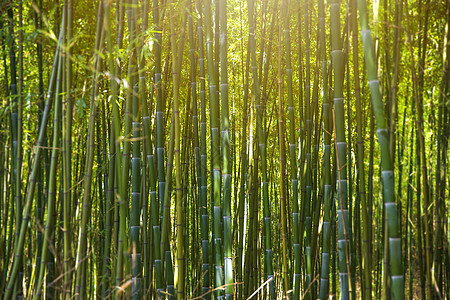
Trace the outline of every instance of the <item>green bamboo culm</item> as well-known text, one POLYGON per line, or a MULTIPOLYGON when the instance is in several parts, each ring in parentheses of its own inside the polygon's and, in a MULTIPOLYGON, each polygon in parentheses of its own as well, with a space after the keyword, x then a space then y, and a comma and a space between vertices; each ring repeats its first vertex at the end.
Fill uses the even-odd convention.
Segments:
MULTIPOLYGON (((141 55, 137 55, 138 65, 138 77, 139 103, 142 117, 140 133, 143 141, 142 143, 141 176, 142 181, 140 189, 141 197, 142 216, 141 251, 141 261, 142 265, 141 270, 141 291, 145 298, 152 292, 151 287, 151 283, 153 271, 153 261, 152 252, 150 248, 153 239, 152 230, 149 224, 151 224, 151 214, 149 218, 149 207, 151 210, 151 203, 154 192, 154 177, 153 150, 151 132, 151 122, 149 114, 147 92, 148 94, 146 75, 146 62, 145 57, 141 55), (149 195, 150 197, 150 205, 149 202, 149 195)), ((145 0, 141 7, 141 11, 135 0, 135 13, 137 20, 136 30, 137 46, 136 53, 141 53, 145 43, 145 37, 144 33, 148 31, 148 25, 150 2, 145 0)), ((150 110, 152 111, 152 104, 150 101, 150 110)), ((154 90, 150 87, 150 91, 154 90)))
POLYGON ((304 116, 306 127, 306 147, 305 151, 306 155, 306 167, 303 176, 303 180, 305 187, 305 192, 303 195, 302 204, 305 216, 304 226, 305 236, 305 274, 306 272, 304 289, 306 293, 305 297, 307 300, 312 299, 311 289, 309 287, 312 280, 312 270, 313 266, 312 255, 312 208, 313 206, 311 201, 312 195, 312 171, 311 152, 312 132, 313 134, 312 124, 311 85, 310 38, 310 30, 309 1, 305 1, 304 23, 305 51, 305 81, 304 116))
POLYGON ((206 90, 205 59, 205 55, 203 34, 201 2, 198 2, 197 11, 199 21, 197 30, 198 32, 199 56, 200 93, 200 108, 201 112, 200 125, 200 144, 201 166, 199 171, 201 175, 200 208, 200 217, 202 253, 202 279, 203 277, 202 294, 206 299, 210 299, 209 289, 210 291, 210 264, 209 225, 209 217, 207 207, 207 188, 207 153, 206 138, 207 130, 206 107, 206 90))
MULTIPOLYGON (((173 110, 172 114, 174 122, 175 132, 175 142, 174 146, 175 162, 176 192, 176 202, 175 206, 176 216, 176 243, 175 283, 176 297, 178 299, 184 299, 185 295, 184 278, 185 274, 184 257, 185 253, 183 221, 183 194, 181 172, 182 174, 180 149, 181 145, 181 129, 180 110, 179 87, 182 65, 184 43, 185 19, 187 18, 182 17, 182 25, 179 45, 177 45, 176 34, 175 29, 176 15, 174 12, 176 3, 171 3, 173 11, 170 17, 171 46, 172 54, 173 103, 173 110)), ((165 207, 165 211, 169 209, 169 207, 165 207)))
POLYGON ((173 115, 171 121, 168 152, 167 165, 165 180, 166 184, 164 194, 164 202, 162 207, 163 215, 161 226, 161 232, 160 253, 164 253, 161 264, 164 266, 165 263, 166 276, 165 278, 167 293, 170 299, 175 299, 175 290, 173 269, 172 260, 172 256, 169 243, 170 229, 170 209, 171 203, 170 190, 172 178, 173 165, 174 155, 175 133, 175 123, 173 115))
MULTIPOLYGON (((189 43, 190 73, 189 79, 190 81, 190 90, 192 106, 192 122, 193 134, 194 164, 193 170, 194 170, 196 177, 192 174, 191 179, 191 183, 196 185, 196 190, 192 188, 191 215, 191 231, 192 237, 190 266, 189 267, 193 274, 191 282, 201 282, 202 268, 200 262, 202 258, 200 258, 200 249, 198 241, 199 235, 201 240, 200 223, 199 218, 201 218, 200 208, 201 204, 201 163, 200 149, 199 130, 199 116, 197 82, 197 65, 198 61, 196 59, 197 55, 196 50, 197 45, 195 35, 196 32, 194 27, 195 7, 192 2, 189 2, 188 26, 189 36, 189 43)), ((185 188, 188 184, 187 179, 189 175, 187 168, 185 170, 185 188)), ((198 289, 193 294, 199 296, 202 290, 198 289)), ((185 157, 188 156, 187 150, 183 153, 185 157)), ((199 23, 200 23, 200 20, 195 20, 199 23)), ((184 195, 187 196, 187 190, 184 195)))
POLYGON ((170 133, 168 155, 165 181, 164 202, 162 208, 163 216, 161 230, 161 246, 160 251, 165 253, 162 263, 165 262, 166 272, 167 292, 170 299, 182 297, 184 292, 184 278, 179 278, 184 275, 184 243, 183 230, 182 199, 181 167, 180 146, 181 141, 180 132, 179 101, 179 80, 182 62, 185 36, 185 16, 182 17, 182 24, 178 52, 176 42, 173 40, 175 35, 175 14, 170 16, 170 30, 172 38, 171 43, 173 65, 172 70, 174 105, 173 103, 170 133), (170 191, 172 183, 172 172, 174 168, 174 161, 175 159, 176 181, 176 200, 175 204, 176 216, 177 240, 176 255, 175 276, 172 261, 172 257, 170 241, 171 223, 170 213, 171 201, 170 191))
MULTIPOLYGON (((134 75, 136 71, 134 47, 134 40, 133 36, 134 32, 132 6, 132 0, 124 1, 128 18, 129 39, 131 44, 128 50, 128 57, 127 74, 125 78, 127 83, 127 89, 123 109, 124 119, 123 134, 120 138, 122 142, 122 155, 121 166, 116 168, 121 186, 121 188, 119 183, 119 192, 120 196, 119 205, 119 225, 118 250, 118 260, 116 266, 116 273, 115 277, 116 285, 123 285, 130 274, 130 262, 128 253, 130 242, 133 243, 131 237, 128 233, 128 223, 130 211, 130 186, 129 182, 130 178, 130 168, 132 152, 131 138, 133 133, 133 117, 132 115, 135 79, 134 75)), ((123 294, 127 295, 130 291, 130 286, 125 289, 117 289, 115 296, 117 300, 123 294)))
POLYGON ((129 0, 127 4, 127 10, 129 34, 129 40, 131 49, 131 53, 129 57, 129 68, 131 68, 131 75, 129 75, 129 82, 128 93, 131 93, 132 103, 131 113, 132 123, 131 135, 132 139, 131 178, 131 203, 130 224, 131 262, 131 295, 132 299, 140 299, 142 294, 141 288, 142 286, 142 265, 140 228, 141 216, 141 150, 140 139, 142 134, 141 113, 141 108, 139 88, 139 76, 138 54, 139 53, 137 20, 137 1, 129 0))
POLYGON ((358 178, 357 182, 358 198, 361 204, 362 226, 362 238, 363 242, 361 244, 362 252, 360 260, 360 267, 363 273, 362 288, 362 299, 371 299, 371 288, 372 284, 371 273, 371 267, 369 247, 369 228, 371 225, 369 218, 366 197, 364 161, 364 153, 363 118, 363 108, 361 98, 359 72, 358 50, 357 13, 357 5, 356 0, 351 0, 350 3, 351 7, 350 22, 352 29, 353 65, 355 88, 355 100, 357 125, 357 170, 358 178))
MULTIPOLYGON (((38 192, 36 196, 35 210, 36 224, 36 245, 37 249, 36 258, 37 263, 41 260, 41 253, 43 238, 42 230, 38 230, 40 226, 42 226, 43 213, 44 191, 44 164, 41 163, 36 180, 36 184, 38 192)), ((36 43, 38 70, 39 91, 38 110, 38 128, 41 128, 45 101, 44 90, 43 67, 43 63, 42 38, 38 38, 36 43)), ((35 30, 37 31, 42 28, 42 12, 35 10, 34 14, 35 24, 35 30)), ((40 264, 37 264, 35 271, 37 275, 39 272, 40 264)), ((42 3, 39 3, 38 9, 42 8, 42 3)), ((55 60, 54 65, 57 60, 57 55, 54 60, 55 60)), ((52 82, 50 81, 49 85, 51 86, 52 82)), ((46 140, 44 143, 47 144, 46 140)))
POLYGON ((333 123, 335 138, 337 176, 336 181, 337 194, 336 194, 338 221, 338 235, 339 265, 341 296, 343 300, 349 299, 353 299, 355 292, 351 290, 350 249, 350 243, 349 238, 351 235, 351 229, 349 225, 348 204, 347 175, 346 157, 347 153, 347 146, 345 138, 345 117, 343 88, 344 86, 344 58, 342 48, 340 18, 340 0, 335 0, 330 3, 331 31, 331 49, 334 77, 334 90, 333 94, 334 104, 334 114, 333 123))
POLYGON ((214 64, 213 41, 211 4, 210 0, 205 0, 205 22, 206 44, 206 50, 209 87, 211 134, 211 141, 212 145, 211 154, 212 178, 212 188, 211 188, 213 199, 213 225, 214 247, 214 263, 215 265, 214 270, 215 288, 217 289, 214 296, 219 297, 223 294, 223 287, 222 244, 222 230, 220 197, 221 193, 220 183, 220 135, 219 131, 220 115, 220 110, 217 92, 216 78, 217 74, 214 64))
POLYGON ((51 164, 49 177, 50 179, 49 186, 47 210, 43 244, 42 245, 42 252, 41 261, 37 263, 41 264, 37 288, 35 295, 35 299, 38 299, 43 294, 41 289, 42 289, 47 266, 47 259, 49 256, 49 248, 50 246, 54 228, 54 213, 56 201, 56 178, 58 155, 60 129, 60 121, 59 117, 62 104, 59 91, 62 73, 62 61, 60 56, 58 67, 58 76, 55 95, 55 110, 53 130, 54 130, 52 145, 51 164))
MULTIPOLYGON (((283 277, 282 275, 283 283, 284 297, 286 297, 285 291, 290 290, 289 273, 287 262, 287 231, 286 224, 287 220, 286 216, 287 212, 286 211, 287 203, 285 179, 286 171, 285 129, 286 131, 284 105, 282 80, 281 54, 278 59, 278 135, 279 147, 280 177, 280 215, 281 229, 280 233, 281 239, 281 247, 282 267, 283 277)), ((281 40, 283 36, 282 31, 283 26, 286 25, 280 22, 278 28, 278 50, 280 54, 282 45, 281 40)), ((283 11, 286 7, 281 4, 281 14, 282 16, 287 12, 283 11)), ((289 71, 289 67, 287 71, 288 77, 288 90, 289 88, 289 71)), ((289 63, 286 64, 287 67, 291 64, 288 58, 289 63)), ((290 46, 286 49, 290 50, 290 46)), ((289 103, 290 106, 293 103, 289 103)), ((291 92, 290 96, 292 96, 291 92)))
POLYGON ((388 227, 391 285, 393 299, 404 299, 404 279, 402 261, 401 240, 397 206, 395 200, 395 185, 393 164, 390 153, 390 143, 380 85, 377 73, 378 68, 373 45, 371 33, 368 23, 367 4, 365 0, 358 0, 358 7, 361 31, 361 37, 364 49, 364 55, 367 74, 367 79, 369 83, 374 114, 376 121, 378 139, 381 155, 381 169, 383 185, 384 206, 386 215, 385 220, 387 220, 385 226, 388 227))
MULTIPOLYGON (((18 225, 21 221, 22 217, 21 175, 22 161, 22 122, 21 118, 23 107, 21 76, 21 67, 22 59, 20 53, 18 60, 16 54, 16 41, 17 37, 15 33, 13 6, 9 6, 7 15, 9 26, 8 52, 10 60, 10 96, 9 100, 11 109, 10 112, 10 131, 11 137, 10 141, 11 145, 11 163, 12 167, 10 188, 12 196, 14 200, 14 206, 11 207, 11 215, 14 211, 15 224, 14 235, 18 237, 20 228, 18 225), (17 69, 17 62, 19 59, 19 72, 17 69), (19 73, 19 83, 18 80, 17 73, 19 73)), ((18 277, 14 287, 13 295, 20 297, 22 294, 22 288, 20 283, 23 279, 23 258, 20 257, 18 277)), ((18 39, 19 47, 23 49, 21 37, 22 30, 21 26, 22 20, 22 1, 19 1, 19 37, 18 39)), ((12 227, 9 232, 12 232, 12 227)), ((14 242, 16 245, 17 239, 14 242)))
POLYGON ((153 22, 155 31, 154 34, 154 55, 155 59, 154 70, 154 80, 156 104, 156 162, 157 168, 159 205, 152 205, 157 210, 153 212, 152 224, 154 243, 153 241, 154 248, 155 282, 156 288, 159 297, 162 297, 163 285, 164 280, 163 277, 164 269, 162 255, 164 253, 160 250, 162 218, 163 210, 165 187, 165 169, 164 158, 165 154, 164 141, 164 104, 162 94, 161 54, 162 40, 162 34, 160 26, 159 0, 153 0, 153 22), (160 213, 159 217, 155 219, 155 214, 160 213))
MULTIPOLYGON (((249 60, 249 55, 247 55, 247 59, 245 65, 245 71, 243 81, 244 94, 243 97, 243 113, 241 143, 241 155, 240 178, 240 184, 238 210, 238 239, 236 259, 236 278, 238 282, 243 282, 244 253, 245 233, 246 226, 244 214, 246 203, 246 194, 248 186, 247 181, 249 165, 247 155, 247 130, 248 114, 249 82, 249 69, 250 65, 249 60)), ((244 288, 242 284, 237 287, 237 293, 241 296, 244 292, 244 288)), ((247 48, 247 54, 250 52, 247 48)))
MULTIPOLYGON (((54 211, 56 204, 56 192, 57 188, 56 183, 58 156, 61 129, 60 116, 62 108, 62 102, 60 93, 62 88, 63 65, 62 54, 62 45, 65 33, 64 26, 62 27, 58 41, 58 56, 59 58, 57 67, 56 84, 54 97, 55 109, 53 117, 53 128, 54 132, 53 136, 52 145, 51 161, 49 177, 49 182, 47 202, 47 215, 45 224, 44 239, 43 238, 41 261, 39 262, 40 266, 40 271, 37 278, 38 285, 37 283, 35 294, 35 300, 42 296, 43 292, 43 286, 46 275, 47 260, 50 254, 49 251, 49 247, 51 247, 52 239, 55 221, 54 219, 55 215, 54 211)), ((66 16, 64 9, 62 24, 65 24, 66 16)))
POLYGON ((220 21, 220 68, 221 72, 220 77, 221 86, 220 84, 222 111, 222 159, 223 163, 222 170, 223 193, 222 191, 223 203, 223 222, 224 238, 223 245, 225 285, 225 299, 233 299, 233 283, 234 279, 233 275, 232 248, 233 244, 232 237, 231 194, 232 190, 232 163, 230 155, 229 118, 228 80, 228 67, 227 56, 228 52, 227 43, 227 0, 220 0, 220 7, 219 11, 220 21))
MULTIPOLYGON (((164 203, 162 207, 162 214, 163 216, 161 226, 161 247, 160 251, 164 254, 162 262, 165 266, 166 276, 165 276, 167 292, 169 295, 169 299, 175 299, 176 295, 174 271, 172 259, 172 255, 170 242, 171 226, 170 210, 171 204, 171 198, 170 196, 172 188, 171 184, 172 180, 172 173, 174 166, 174 158, 177 154, 174 154, 175 140, 175 115, 172 111, 168 156, 166 165, 165 178, 164 203)), ((180 39, 184 39, 183 30, 180 39)), ((179 52, 177 56, 181 59, 182 57, 179 52)), ((172 64, 177 64, 176 59, 172 64)))
MULTIPOLYGON (((118 206, 116 200, 119 199, 117 194, 117 188, 122 188, 122 182, 119 182, 118 171, 121 165, 121 152, 120 143, 117 137, 120 133, 120 123, 118 107, 117 103, 119 86, 116 78, 117 70, 114 60, 114 55, 110 22, 110 10, 111 2, 104 0, 104 21, 106 41, 106 46, 108 51, 107 62, 107 66, 110 73, 109 81, 111 93, 110 101, 112 108, 111 124, 110 128, 109 167, 107 199, 107 207, 106 205, 107 215, 105 224, 106 230, 106 237, 110 237, 114 236, 115 244, 108 240, 105 241, 104 250, 104 268, 102 280, 102 296, 106 297, 111 294, 111 285, 113 285, 115 280, 115 274, 112 270, 116 264, 114 264, 115 260, 110 260, 109 249, 115 245, 118 241, 117 237, 118 233, 116 220, 118 216, 118 206), (112 228, 112 223, 114 221, 114 228, 112 228)), ((118 3, 121 7, 121 2, 118 3)))
MULTIPOLYGON (((148 251, 149 253, 144 256, 148 260, 143 264, 150 267, 145 271, 144 275, 147 281, 144 285, 144 295, 147 295, 147 292, 151 292, 150 288, 156 288, 152 281, 154 277, 153 270, 156 272, 154 261, 156 256, 154 252, 159 251, 159 242, 160 244, 159 235, 159 226, 155 225, 159 223, 159 208, 156 189, 156 182, 157 176, 155 168, 155 158, 151 130, 151 122, 149 114, 149 109, 147 105, 147 97, 141 96, 142 109, 143 113, 143 131, 145 138, 144 148, 148 178, 148 182, 150 193, 150 217, 151 231, 146 235, 148 235, 145 239, 143 235, 142 240, 146 241, 150 240, 148 251), (153 243, 153 248, 151 247, 153 243)), ((148 207, 148 198, 145 198, 144 207, 148 207)), ((139 84, 144 86, 145 78, 143 75, 143 81, 139 84)), ((140 93, 142 96, 143 92, 140 93)))
POLYGON ((294 300, 298 298, 300 294, 301 264, 299 235, 298 229, 299 219, 298 190, 298 169, 297 165, 295 116, 295 109, 293 99, 293 94, 291 56, 291 42, 289 22, 289 0, 284 0, 282 3, 282 8, 284 24, 284 40, 286 63, 287 89, 289 121, 289 148, 290 170, 290 174, 292 194, 292 223, 293 229, 292 233, 293 237, 294 264, 293 268, 294 272, 293 289, 293 294, 294 300))
POLYGON ((326 42, 325 38, 326 34, 325 29, 326 22, 325 17, 325 13, 324 0, 320 0, 318 4, 319 24, 319 36, 322 82, 322 91, 323 95, 322 99, 323 145, 323 175, 324 179, 323 184, 323 204, 322 255, 319 294, 319 298, 325 300, 329 298, 330 255, 331 220, 332 202, 332 189, 331 166, 331 139, 332 135, 331 118, 331 106, 328 89, 328 64, 326 56, 326 42))
POLYGON ((254 136, 254 127, 253 123, 254 117, 254 109, 251 109, 249 122, 250 126, 249 134, 248 161, 248 205, 248 221, 249 225, 247 238, 248 242, 245 252, 243 267, 244 273, 244 297, 247 299, 255 285, 250 271, 257 267, 253 265, 255 264, 255 260, 253 256, 251 256, 255 247, 255 239, 253 239, 255 228, 255 219, 254 201, 255 186, 255 182, 254 178, 257 173, 257 165, 255 166, 254 154, 257 155, 257 148, 253 146, 255 141, 254 136))
POLYGON ((259 144, 259 153, 261 160, 262 201, 263 209, 263 222, 264 244, 264 265, 265 281, 270 280, 269 285, 269 299, 275 299, 275 284, 273 268, 272 235, 272 226, 268 188, 269 183, 267 179, 266 145, 266 135, 263 116, 265 111, 260 102, 261 100, 261 93, 257 67, 256 52, 255 25, 256 27, 255 12, 255 4, 253 0, 248 0, 248 7, 249 39, 249 45, 251 61, 251 65, 253 80, 253 89, 255 96, 255 107, 257 116, 256 125, 257 136, 259 144))
POLYGON ((72 177, 72 119, 73 108, 72 89, 72 48, 70 45, 72 40, 73 14, 73 5, 72 0, 66 0, 67 14, 66 44, 66 63, 65 70, 66 98, 64 102, 65 119, 63 125, 63 150, 64 184, 64 201, 63 205, 64 217, 63 221, 64 231, 64 293, 63 297, 69 298, 71 293, 71 288, 72 274, 71 270, 72 266, 72 241, 71 221, 72 177))
MULTIPOLYGON (((118 180, 116 184, 113 185, 118 187, 117 199, 116 197, 115 219, 118 218, 114 236, 116 237, 117 252, 117 262, 115 263, 114 284, 116 284, 122 280, 123 263, 123 248, 128 248, 128 239, 123 240, 125 224, 117 224, 120 222, 125 222, 125 216, 127 215, 125 203, 125 191, 124 182, 120 170, 122 170, 122 155, 124 151, 120 144, 123 139, 120 121, 119 107, 118 105, 119 93, 118 76, 120 76, 114 60, 114 54, 110 21, 110 8, 111 4, 109 1, 105 1, 104 8, 105 8, 104 19, 106 41, 108 52, 108 66, 111 94, 110 100, 112 107, 112 125, 113 129, 111 130, 114 134, 112 137, 114 141, 116 154, 115 157, 115 173, 109 176, 115 176, 114 181, 118 180), (124 216, 119 219, 119 215, 124 216), (127 245, 123 245, 124 241, 127 245)), ((116 288, 114 296, 118 297, 120 292, 116 288)), ((129 262, 127 259, 125 263, 129 262)))
MULTIPOLYGON (((86 170, 84 176, 84 192, 82 201, 81 218, 81 223, 79 229, 79 236, 77 248, 77 254, 75 267, 76 271, 75 290, 75 299, 86 299, 87 296, 83 278, 86 278, 87 261, 85 256, 88 256, 88 224, 91 213, 91 201, 92 197, 91 192, 92 186, 91 182, 93 175, 94 154, 96 149, 95 142, 95 137, 96 117, 99 98, 98 93, 98 77, 101 70, 102 60, 100 54, 103 49, 103 43, 105 36, 105 32, 103 26, 103 22, 98 22, 96 41, 95 45, 96 53, 94 56, 94 67, 92 81, 92 88, 90 96, 90 104, 88 130, 86 138, 87 149, 85 166, 86 170)), ((104 7, 103 2, 100 2, 98 8, 98 20, 103 20, 104 14, 104 7)))

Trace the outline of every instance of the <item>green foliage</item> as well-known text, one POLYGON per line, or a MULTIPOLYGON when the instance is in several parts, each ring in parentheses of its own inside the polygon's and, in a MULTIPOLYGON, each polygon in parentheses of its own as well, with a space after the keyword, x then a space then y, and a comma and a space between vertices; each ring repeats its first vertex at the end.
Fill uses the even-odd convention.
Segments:
POLYGON ((250 297, 327 299, 332 296, 344 298, 450 298, 449 178, 448 173, 449 105, 450 1, 427 0, 370 2, 363 0, 336 1, 218 0, 149 1, 119 0, 40 1, 4 1, 0 6, 0 270, 0 298, 140 298, 152 296, 183 299, 221 297, 243 299, 250 297))

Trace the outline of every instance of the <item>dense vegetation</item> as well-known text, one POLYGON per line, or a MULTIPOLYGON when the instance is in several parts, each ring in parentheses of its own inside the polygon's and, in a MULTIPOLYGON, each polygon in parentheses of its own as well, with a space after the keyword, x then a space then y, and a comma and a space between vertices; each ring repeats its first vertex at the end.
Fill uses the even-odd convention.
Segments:
POLYGON ((327 1, 251 0, 192 0, 4 1, 0 5, 1 79, 0 146, 0 299, 178 298, 351 299, 450 299, 450 203, 447 155, 450 130, 450 30, 450 0, 327 1))

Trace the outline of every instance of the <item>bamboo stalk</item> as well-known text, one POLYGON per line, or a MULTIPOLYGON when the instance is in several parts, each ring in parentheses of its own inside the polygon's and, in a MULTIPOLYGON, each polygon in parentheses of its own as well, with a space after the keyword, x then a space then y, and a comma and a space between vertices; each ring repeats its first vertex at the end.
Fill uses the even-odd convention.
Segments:
POLYGON ((71 0, 67 0, 65 4, 67 8, 67 23, 63 26, 67 25, 66 42, 67 45, 66 54, 65 79, 67 92, 64 104, 65 117, 63 125, 63 149, 64 181, 64 201, 63 205, 64 215, 64 287, 65 293, 64 298, 69 297, 71 293, 72 279, 71 269, 72 267, 71 222, 72 176, 72 119, 73 108, 72 89, 72 48, 70 45, 72 41, 73 11, 73 4, 71 0))
POLYGON ((291 55, 291 43, 289 19, 289 4, 288 0, 282 1, 282 6, 284 25, 284 43, 286 58, 287 93, 288 101, 289 123, 289 150, 290 172, 292 195, 292 214, 293 238, 294 264, 293 268, 294 272, 293 287, 293 296, 295 299, 299 297, 300 293, 300 264, 301 259, 300 254, 299 234, 298 230, 299 216, 298 193, 298 185, 296 147, 296 139, 295 110, 293 98, 291 55))
POLYGON ((333 1, 330 6, 331 14, 331 37, 332 39, 331 46, 334 76, 334 92, 333 96, 334 102, 334 113, 335 141, 337 164, 337 197, 338 229, 339 268, 342 299, 349 299, 354 297, 352 287, 350 282, 352 277, 350 267, 350 248, 349 239, 351 235, 351 229, 349 221, 348 200, 347 162, 346 153, 347 145, 345 140, 344 117, 344 97, 343 93, 344 59, 342 51, 342 47, 339 14, 340 16, 340 1, 333 1))
MULTIPOLYGON (((282 224, 281 228, 282 250, 281 248, 283 281, 284 287, 282 287, 283 291, 283 296, 286 297, 286 291, 290 289, 288 282, 289 282, 288 276, 289 272, 287 268, 287 241, 286 218, 286 200, 285 173, 286 163, 285 138, 284 134, 285 130, 285 120, 284 113, 282 81, 281 68, 281 56, 280 54, 278 61, 278 131, 280 171, 280 201, 281 211, 280 220, 282 224)), ((292 85, 290 64, 290 60, 288 57, 286 65, 287 70, 286 71, 288 79, 288 100, 290 108, 292 104, 292 85)), ((281 55, 281 41, 282 37, 281 33, 283 25, 280 21, 279 25, 278 38, 278 51, 281 55)), ((288 19, 287 10, 285 10, 280 13, 282 19, 288 19)), ((282 10, 286 8, 282 3, 282 10)), ((287 50, 290 50, 289 44, 287 48, 287 50)), ((294 114, 292 110, 292 114, 290 111, 290 116, 294 114)), ((287 38, 289 38, 288 34, 287 38)))
POLYGON ((220 21, 220 58, 221 72, 220 77, 221 83, 220 88, 222 111, 222 160, 223 164, 222 168, 223 194, 223 225, 224 231, 223 235, 224 239, 223 245, 224 267, 225 299, 233 299, 233 284, 234 280, 233 273, 232 250, 232 228, 231 205, 232 173, 232 163, 230 155, 229 118, 228 79, 228 59, 227 55, 228 51, 227 44, 227 0, 220 0, 220 7, 219 11, 220 21))
POLYGON ((201 222, 202 256, 202 276, 203 280, 202 291, 202 295, 209 300, 210 281, 211 271, 210 265, 209 234, 209 225, 207 205, 207 159, 206 136, 207 129, 206 112, 206 93, 205 88, 206 84, 204 48, 202 19, 201 12, 201 3, 198 3, 197 12, 199 21, 198 24, 199 62, 200 88, 201 115, 200 128, 200 142, 201 164, 201 168, 200 172, 201 176, 200 215, 201 222))
MULTIPOLYGON (((95 67, 93 72, 90 109, 88 131, 86 138, 87 149, 86 154, 86 170, 84 176, 84 192, 82 202, 81 223, 79 229, 79 236, 76 261, 75 270, 76 268, 75 295, 77 299, 86 299, 86 292, 83 277, 86 277, 86 272, 87 266, 86 257, 88 257, 87 248, 88 230, 87 230, 91 209, 90 203, 92 198, 91 191, 92 187, 91 180, 93 176, 93 171, 95 144, 95 137, 94 132, 96 124, 96 119, 98 96, 98 75, 101 71, 102 61, 98 54, 103 48, 104 35, 103 22, 98 22, 96 44, 97 55, 94 56, 94 65, 95 67)), ((98 9, 98 20, 103 20, 103 14, 105 13, 103 3, 100 3, 98 9)))
POLYGON ((221 216, 222 212, 220 202, 220 134, 219 136, 220 111, 217 90, 218 76, 213 56, 213 34, 211 25, 212 21, 211 5, 210 1, 205 1, 205 25, 206 47, 206 51, 209 79, 210 118, 211 126, 211 157, 212 179, 212 188, 211 190, 214 209, 213 212, 213 220, 214 258, 214 275, 216 292, 214 296, 219 297, 223 294, 222 287, 223 283, 222 248, 222 241, 221 216))
POLYGON ((324 1, 319 1, 318 14, 319 12, 319 38, 321 57, 321 64, 322 82, 323 96, 322 101, 324 146, 323 147, 323 171, 322 173, 324 178, 323 193, 324 209, 322 248, 322 259, 319 296, 320 299, 328 299, 329 295, 330 267, 330 247, 334 246, 330 244, 331 225, 332 199, 331 159, 331 139, 332 135, 331 118, 331 107, 332 103, 330 103, 328 89, 328 72, 326 56, 325 26, 326 26, 324 1))
POLYGON ((356 1, 352 0, 351 3, 350 23, 352 27, 353 69, 355 88, 355 99, 357 126, 357 166, 358 180, 357 184, 358 194, 358 198, 361 204, 362 218, 362 253, 361 263, 363 274, 362 299, 371 299, 372 282, 371 275, 370 255, 369 242, 369 227, 371 227, 368 216, 368 211, 366 197, 365 177, 364 158, 364 150, 363 124, 362 117, 363 115, 361 99, 359 75, 358 48, 357 25, 357 5, 356 1))
POLYGON ((154 73, 154 79, 156 103, 156 154, 158 178, 158 192, 160 203, 159 207, 160 215, 160 220, 153 218, 154 251, 155 267, 155 280, 156 288, 159 293, 159 297, 163 296, 160 294, 163 290, 163 272, 164 268, 163 261, 162 252, 160 252, 161 230, 164 202, 165 187, 164 148, 164 106, 162 94, 161 58, 162 36, 160 22, 159 11, 160 9, 158 0, 153 0, 153 21, 155 30, 154 35, 155 42, 154 47, 155 64, 154 73))
POLYGON ((404 281, 401 260, 401 237, 399 234, 399 230, 397 206, 395 202, 394 183, 394 172, 390 152, 388 134, 386 126, 386 121, 381 94, 379 81, 377 77, 377 65, 374 57, 372 40, 367 18, 367 10, 365 1, 358 0, 358 8, 360 16, 361 36, 363 41, 366 66, 372 102, 376 119, 378 139, 381 152, 381 168, 383 183, 384 207, 385 205, 389 239, 390 263, 390 270, 393 295, 394 299, 404 299, 404 281))
MULTIPOLYGON (((60 94, 63 72, 62 74, 63 65, 61 55, 62 50, 60 48, 59 53, 55 93, 55 109, 53 119, 53 128, 54 132, 53 136, 52 145, 51 164, 49 178, 50 178, 49 185, 47 212, 47 216, 45 225, 44 238, 42 248, 42 255, 40 263, 40 272, 37 278, 37 282, 35 299, 38 299, 41 295, 44 278, 44 274, 46 270, 48 257, 49 257, 50 248, 55 247, 52 244, 51 238, 53 234, 54 218, 54 212, 56 204, 56 177, 58 158, 60 127, 60 117, 62 102, 60 94)), ((64 34, 64 29, 62 29, 62 33, 59 41, 62 45, 64 34)), ((63 20, 65 19, 66 15, 64 15, 63 20)))
MULTIPOLYGON (((175 145, 174 143, 175 161, 176 189, 176 203, 175 207, 176 213, 176 224, 177 234, 176 239, 177 243, 176 252, 175 277, 175 286, 177 299, 183 299, 185 286, 184 285, 185 267, 184 269, 185 251, 183 225, 183 213, 182 202, 183 200, 181 176, 182 171, 181 166, 181 158, 180 154, 181 140, 181 128, 179 90, 179 84, 181 73, 184 43, 185 19, 183 16, 180 41, 177 49, 175 27, 175 13, 172 11, 170 18, 171 46, 172 56, 173 98, 173 110, 172 115, 174 120, 175 134, 175 145)), ((168 207, 163 209, 166 211, 168 207)))
MULTIPOLYGON (((138 4, 134 1, 129 1, 127 7, 130 47, 131 45, 131 53, 129 57, 129 71, 131 68, 131 75, 129 72, 129 83, 128 94, 131 94, 132 101, 131 108, 132 129, 130 133, 132 138, 131 179, 131 201, 130 224, 131 264, 131 295, 132 299, 140 299, 142 294, 142 263, 141 230, 140 226, 141 218, 141 151, 140 138, 142 134, 141 111, 141 103, 139 85, 139 78, 140 66, 138 63, 140 50, 137 21, 138 18, 137 13, 138 4)), ((126 121, 128 116, 125 115, 126 121)), ((127 94, 127 102, 129 96, 127 94)))
MULTIPOLYGON (((266 280, 270 279, 274 276, 273 267, 272 236, 272 224, 270 210, 270 202, 268 192, 268 187, 269 183, 267 177, 266 144, 266 133, 264 127, 264 110, 260 102, 261 93, 259 81, 257 72, 256 51, 255 26, 254 13, 254 4, 253 0, 249 0, 248 5, 249 35, 249 43, 251 62, 252 73, 254 84, 253 88, 255 95, 255 107, 257 116, 256 125, 257 136, 259 144, 259 153, 261 160, 261 170, 262 192, 263 213, 264 251, 264 272, 266 280)), ((273 279, 269 284, 269 295, 270 299, 275 299, 275 283, 273 279)))

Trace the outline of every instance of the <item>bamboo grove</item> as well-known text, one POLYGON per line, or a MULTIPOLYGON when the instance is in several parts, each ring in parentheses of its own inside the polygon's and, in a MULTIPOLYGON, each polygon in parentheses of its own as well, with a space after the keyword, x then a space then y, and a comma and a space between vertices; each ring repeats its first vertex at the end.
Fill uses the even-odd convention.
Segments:
POLYGON ((450 132, 450 1, 424 0, 300 0, 181 0, 17 1, 0 2, 1 82, 0 143, 0 298, 5 299, 252 299, 450 299, 450 203, 448 147, 450 132))

